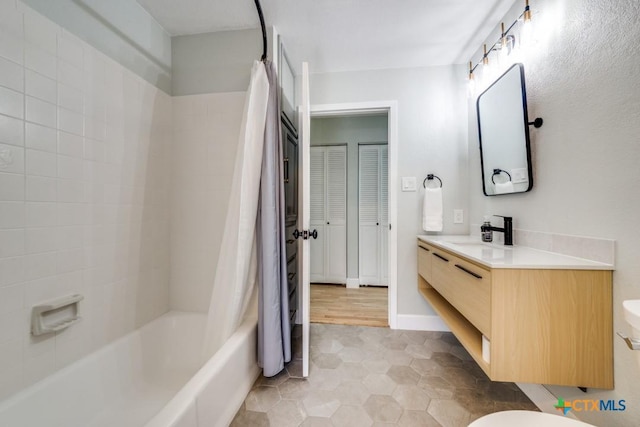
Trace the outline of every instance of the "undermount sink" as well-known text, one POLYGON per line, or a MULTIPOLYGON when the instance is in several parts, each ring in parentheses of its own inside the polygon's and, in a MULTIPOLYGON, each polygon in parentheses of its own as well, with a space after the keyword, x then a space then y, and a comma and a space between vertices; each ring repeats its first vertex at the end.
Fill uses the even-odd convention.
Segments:
POLYGON ((458 242, 455 241, 446 241, 446 243, 462 246, 486 246, 488 243, 483 242, 479 241, 458 242))

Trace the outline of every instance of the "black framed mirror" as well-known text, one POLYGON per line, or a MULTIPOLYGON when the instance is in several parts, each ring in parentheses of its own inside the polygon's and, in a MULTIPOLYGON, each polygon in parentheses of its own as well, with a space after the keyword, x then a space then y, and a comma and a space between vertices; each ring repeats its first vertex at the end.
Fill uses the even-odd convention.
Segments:
MULTIPOLYGON (((531 191, 533 184, 529 128, 524 71, 523 65, 518 63, 512 66, 479 96, 476 103, 477 111, 483 191, 486 196, 510 194, 531 191)), ((541 125, 542 119, 535 119, 541 125)))

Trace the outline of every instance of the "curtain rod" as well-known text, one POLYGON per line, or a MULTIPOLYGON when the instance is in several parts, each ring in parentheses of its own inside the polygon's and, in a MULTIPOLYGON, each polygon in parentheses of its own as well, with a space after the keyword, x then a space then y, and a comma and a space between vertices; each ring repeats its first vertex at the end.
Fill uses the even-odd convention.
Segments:
POLYGON ((265 26, 264 18, 261 6, 259 0, 255 0, 255 3, 257 11, 259 16, 261 27, 262 32, 263 48, 263 53, 261 59, 263 62, 267 60, 267 36, 265 26))

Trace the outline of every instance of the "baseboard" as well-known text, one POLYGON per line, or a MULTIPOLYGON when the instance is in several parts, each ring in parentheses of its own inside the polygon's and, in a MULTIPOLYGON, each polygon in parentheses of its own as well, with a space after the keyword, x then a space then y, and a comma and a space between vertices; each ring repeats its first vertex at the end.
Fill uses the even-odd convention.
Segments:
MULTIPOLYGON (((561 413, 553 406, 557 404, 557 398, 546 388, 542 384, 522 383, 515 383, 529 399, 543 412, 556 415, 561 413)), ((572 411, 563 416, 570 418, 577 419, 572 411)))
POLYGON ((449 331, 449 329, 439 316, 435 315, 405 315, 399 314, 396 318, 396 323, 397 329, 407 330, 430 331, 449 331))
POLYGON ((359 283, 359 278, 347 278, 346 281, 346 287, 349 288, 359 288, 360 282, 359 283))

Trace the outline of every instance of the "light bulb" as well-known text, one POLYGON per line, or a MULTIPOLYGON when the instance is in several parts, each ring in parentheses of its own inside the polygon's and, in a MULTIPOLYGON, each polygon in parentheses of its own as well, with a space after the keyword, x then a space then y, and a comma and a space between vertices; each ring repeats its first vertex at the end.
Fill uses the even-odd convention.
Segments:
POLYGON ((475 77, 472 71, 469 75, 468 79, 467 90, 467 97, 472 99, 475 95, 476 86, 475 77))
POLYGON ((533 26, 532 21, 532 14, 529 5, 529 1, 527 0, 526 1, 525 9, 522 16, 522 20, 520 26, 520 46, 524 48, 531 46, 534 42, 533 26))

